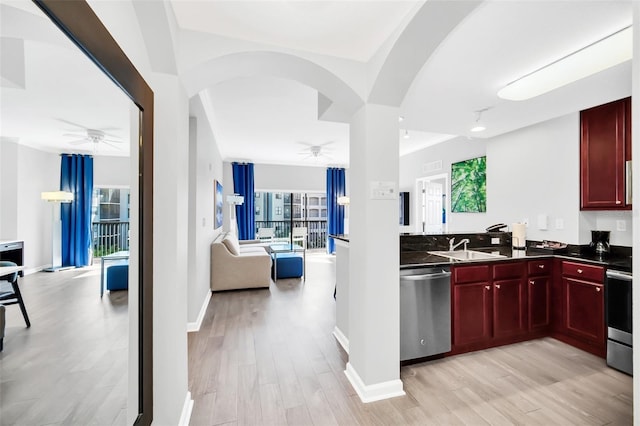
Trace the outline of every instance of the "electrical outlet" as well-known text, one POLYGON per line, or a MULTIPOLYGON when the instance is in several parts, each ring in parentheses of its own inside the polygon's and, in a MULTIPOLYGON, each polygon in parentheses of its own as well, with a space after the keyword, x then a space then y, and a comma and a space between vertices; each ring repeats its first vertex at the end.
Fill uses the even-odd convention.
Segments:
POLYGON ((555 224, 555 228, 558 230, 564 229, 564 222, 562 218, 556 218, 555 224))
POLYGON ((623 220, 617 220, 616 223, 616 227, 617 231, 626 231, 626 222, 623 220))
POLYGON ((496 244, 494 245, 500 244, 500 238, 498 237, 493 237, 495 238, 491 238, 491 244, 496 244))

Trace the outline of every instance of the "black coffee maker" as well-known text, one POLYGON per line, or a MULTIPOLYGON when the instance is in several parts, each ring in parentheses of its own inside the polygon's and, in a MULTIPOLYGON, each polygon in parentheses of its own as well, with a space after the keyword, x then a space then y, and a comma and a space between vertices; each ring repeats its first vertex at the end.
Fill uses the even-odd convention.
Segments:
POLYGON ((591 230, 592 240, 590 244, 590 248, 598 255, 602 256, 608 254, 610 250, 609 237, 610 239, 610 231, 605 231, 591 230))

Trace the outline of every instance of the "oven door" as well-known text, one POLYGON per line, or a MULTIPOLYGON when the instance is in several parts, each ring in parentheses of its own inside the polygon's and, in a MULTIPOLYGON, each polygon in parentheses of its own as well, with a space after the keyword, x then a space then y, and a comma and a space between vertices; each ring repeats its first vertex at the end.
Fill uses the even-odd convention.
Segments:
POLYGON ((606 273, 607 279, 605 288, 606 300, 606 313, 608 332, 608 338, 628 345, 632 344, 631 338, 632 334, 632 275, 627 273, 613 270, 608 270, 606 273))

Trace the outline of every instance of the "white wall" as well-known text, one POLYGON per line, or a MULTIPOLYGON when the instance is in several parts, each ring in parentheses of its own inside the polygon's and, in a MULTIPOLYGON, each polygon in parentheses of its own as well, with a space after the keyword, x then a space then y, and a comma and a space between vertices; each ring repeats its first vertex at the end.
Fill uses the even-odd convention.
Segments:
POLYGON ((100 156, 94 156, 94 187, 129 187, 131 183, 131 171, 131 157, 100 156))
MULTIPOLYGON (((608 212, 581 212, 579 208, 579 112, 571 114, 486 140, 470 140, 460 138, 434 146, 401 158, 400 190, 412 190, 412 208, 418 200, 415 196, 415 178, 426 176, 422 172, 422 165, 433 161, 442 160, 443 168, 431 174, 450 173, 450 166, 452 162, 487 154, 487 214, 448 213, 450 232, 483 231, 486 226, 497 222, 509 224, 528 220, 527 240, 552 240, 575 244, 588 244, 591 239, 590 230, 611 230, 611 245, 632 246, 632 220, 630 211, 608 212), (538 219, 540 215, 547 217, 548 229, 544 230, 538 228, 538 219), (627 231, 617 231, 617 221, 623 221, 627 231)), ((415 214, 411 219, 413 226, 415 214)))
MULTIPOLYGON (((187 319, 189 324, 198 322, 201 310, 210 292, 210 245, 223 228, 214 229, 214 180, 218 180, 226 187, 223 177, 222 161, 215 138, 211 130, 199 97, 195 96, 190 100, 189 169, 189 214, 188 218, 189 234, 188 261, 188 286, 187 319)), ((224 203, 224 212, 228 211, 228 205, 224 203)))
POLYGON ((59 189, 60 163, 59 155, 38 150, 11 142, 0 142, 2 179, 0 189, 0 202, 2 213, 2 223, 0 229, 0 239, 16 239, 24 241, 24 263, 27 267, 27 273, 33 272, 51 264, 52 212, 53 205, 41 199, 41 192, 59 189))
MULTIPOLYGON (((451 170, 451 164, 460 161, 486 155, 486 141, 481 139, 468 139, 464 137, 460 137, 433 146, 417 152, 400 157, 399 191, 410 191, 410 202, 411 206, 409 227, 402 227, 402 232, 409 232, 416 229, 416 204, 420 198, 416 191, 416 179, 446 173, 450 176, 451 170), (428 163, 442 161, 442 169, 424 172, 424 168, 428 163)), ((488 213, 453 213, 447 212, 447 219, 449 232, 480 232, 493 223, 488 217, 488 213)), ((487 176, 487 211, 492 208, 489 197, 491 183, 487 176)), ((449 196, 450 188, 447 188, 447 198, 449 196)), ((486 160, 489 168, 490 160, 486 160)))
POLYGON ((326 167, 315 167, 254 164, 255 182, 255 191, 261 191, 308 192, 326 192, 326 167))

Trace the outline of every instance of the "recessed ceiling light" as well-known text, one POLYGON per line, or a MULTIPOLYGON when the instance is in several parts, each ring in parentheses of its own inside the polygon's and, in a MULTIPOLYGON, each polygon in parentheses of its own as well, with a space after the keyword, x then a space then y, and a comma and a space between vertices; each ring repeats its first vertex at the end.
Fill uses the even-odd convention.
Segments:
POLYGON ((404 116, 399 116, 399 122, 403 122, 404 120, 404 116))
POLYGON ((486 111, 491 108, 489 107, 485 108, 477 111, 475 111, 476 116, 475 120, 470 129, 471 132, 480 132, 486 130, 486 126, 484 124, 481 120, 481 116, 482 112, 486 111))
POLYGON ((404 139, 405 137, 405 139, 409 139, 409 137, 410 137, 407 129, 405 129, 404 139))
POLYGON ((633 33, 631 25, 616 32, 533 72, 510 83, 497 93, 500 98, 510 100, 524 100, 532 98, 576 81, 632 59, 633 33))

